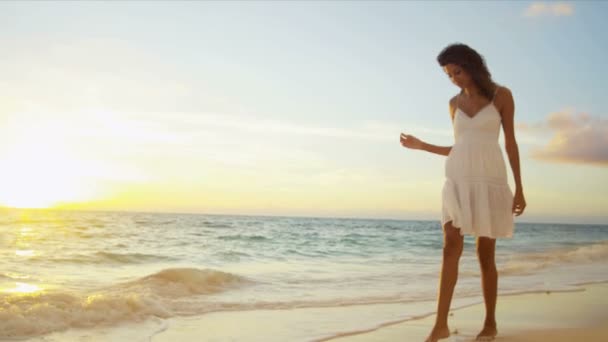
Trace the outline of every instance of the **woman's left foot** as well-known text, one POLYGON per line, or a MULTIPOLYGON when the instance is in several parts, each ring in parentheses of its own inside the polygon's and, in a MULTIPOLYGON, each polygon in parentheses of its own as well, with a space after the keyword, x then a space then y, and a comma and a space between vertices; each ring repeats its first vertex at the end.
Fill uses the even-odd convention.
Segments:
POLYGON ((493 341, 497 334, 497 329, 495 325, 485 325, 481 331, 477 336, 476 341, 493 341))

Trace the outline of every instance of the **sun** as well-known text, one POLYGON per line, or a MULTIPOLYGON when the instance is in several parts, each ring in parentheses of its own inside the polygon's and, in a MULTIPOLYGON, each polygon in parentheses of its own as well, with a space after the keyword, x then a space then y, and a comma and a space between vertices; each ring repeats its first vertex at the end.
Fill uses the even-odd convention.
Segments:
POLYGON ((86 175, 90 173, 85 163, 79 158, 71 153, 69 146, 60 141, 49 132, 42 132, 38 131, 37 134, 25 134, 3 146, 0 155, 0 205, 17 208, 48 208, 63 203, 81 201, 91 197, 93 188, 87 184, 86 175))

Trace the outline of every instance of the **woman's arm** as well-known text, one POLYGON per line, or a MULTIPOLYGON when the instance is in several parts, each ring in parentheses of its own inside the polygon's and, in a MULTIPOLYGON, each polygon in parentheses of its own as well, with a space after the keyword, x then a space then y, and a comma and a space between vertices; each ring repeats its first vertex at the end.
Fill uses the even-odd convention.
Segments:
POLYGON ((423 142, 423 145, 421 149, 428 152, 446 156, 449 155, 450 152, 452 148, 452 146, 439 146, 426 143, 423 142))
POLYGON ((426 143, 411 135, 401 133, 400 140, 402 146, 412 149, 422 150, 433 153, 446 156, 450 153, 452 146, 439 146, 426 143))
POLYGON ((497 95, 502 119, 502 124, 504 133, 505 145, 505 149, 510 163, 514 178, 515 186, 515 192, 513 210, 516 215, 521 215, 526 205, 523 193, 523 187, 521 177, 519 151, 514 132, 514 102, 511 91, 505 87, 501 87, 497 95))
MULTIPOLYGON (((448 156, 453 146, 439 146, 427 143, 422 141, 411 135, 403 134, 402 132, 400 139, 402 146, 413 149, 418 149, 437 154, 445 156, 448 156)), ((453 122, 456 108, 456 95, 449 101, 449 107, 450 115, 453 122)))

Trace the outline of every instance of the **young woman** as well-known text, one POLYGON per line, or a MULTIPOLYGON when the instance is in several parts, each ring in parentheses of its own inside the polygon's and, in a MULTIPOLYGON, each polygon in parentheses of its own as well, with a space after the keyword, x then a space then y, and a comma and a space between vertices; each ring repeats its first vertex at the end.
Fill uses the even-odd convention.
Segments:
POLYGON ((495 242, 498 237, 512 237, 514 228, 513 215, 520 216, 526 207, 520 173, 519 154, 514 132, 514 102, 510 90, 493 82, 482 56, 465 44, 454 44, 445 48, 437 58, 440 65, 453 83, 460 88, 460 92, 450 100, 449 107, 454 129, 455 142, 453 146, 438 146, 426 143, 409 134, 401 134, 400 141, 402 146, 447 156, 445 167, 445 181, 442 192, 442 224, 444 235, 443 259, 439 289, 436 323, 426 341, 431 342, 450 336, 447 319, 451 301, 458 274, 458 264, 463 248, 463 234, 476 236, 478 260, 480 264, 486 315, 483 327, 476 339, 480 341, 490 341, 497 335, 495 316, 498 277, 495 262, 495 242), (506 150, 515 181, 515 195, 508 185, 506 167, 498 141, 501 124, 504 134, 506 150))

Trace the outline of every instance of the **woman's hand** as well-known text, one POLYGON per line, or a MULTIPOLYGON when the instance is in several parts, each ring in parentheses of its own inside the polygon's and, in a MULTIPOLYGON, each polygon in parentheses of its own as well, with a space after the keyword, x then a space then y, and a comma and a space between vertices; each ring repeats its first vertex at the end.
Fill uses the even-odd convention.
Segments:
POLYGON ((524 211, 526 207, 526 202, 522 191, 517 189, 514 196, 512 212, 517 216, 520 216, 524 211))
POLYGON ((401 133, 400 138, 400 142, 402 146, 407 148, 414 149, 422 149, 423 145, 423 142, 417 138, 411 135, 406 135, 408 134, 401 133))

